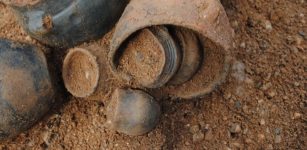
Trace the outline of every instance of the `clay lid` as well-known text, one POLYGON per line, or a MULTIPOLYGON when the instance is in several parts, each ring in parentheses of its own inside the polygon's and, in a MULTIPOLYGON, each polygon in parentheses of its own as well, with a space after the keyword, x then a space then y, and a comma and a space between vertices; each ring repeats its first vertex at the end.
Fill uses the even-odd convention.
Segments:
POLYGON ((94 56, 88 51, 84 49, 78 48, 73 48, 75 49, 71 49, 67 55, 64 60, 63 68, 63 72, 62 74, 65 86, 69 92, 73 95, 77 97, 87 97, 93 94, 95 91, 98 84, 99 76, 99 68, 96 59, 96 57, 94 56))

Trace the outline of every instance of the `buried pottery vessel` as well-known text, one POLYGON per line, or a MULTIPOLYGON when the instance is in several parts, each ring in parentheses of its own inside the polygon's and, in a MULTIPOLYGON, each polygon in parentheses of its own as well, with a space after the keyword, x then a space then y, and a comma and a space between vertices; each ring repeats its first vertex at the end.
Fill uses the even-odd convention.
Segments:
POLYGON ((93 43, 86 46, 82 46, 69 49, 67 55, 65 56, 62 68, 62 77, 66 88, 69 93, 76 97, 82 98, 86 98, 89 100, 99 100, 108 98, 108 94, 116 88, 120 86, 120 84, 114 77, 108 65, 107 60, 107 55, 106 46, 97 44, 96 42, 93 43))
POLYGON ((26 0, 22 1, 14 0, 9 1, 5 0, 1 0, 5 3, 12 7, 15 11, 23 27, 30 36, 47 45, 54 47, 72 47, 83 42, 96 39, 101 37, 105 34, 110 31, 110 30, 118 20, 129 0, 89 0, 91 1, 83 0, 26 0))
POLYGON ((54 92, 47 66, 45 57, 42 51, 37 48, 30 45, 19 43, 1 39, 0 42, 0 140, 3 140, 14 137, 20 133, 28 129, 42 117, 49 109, 53 103, 54 92))
POLYGON ((139 90, 125 89, 116 89, 113 94, 110 102, 107 108, 107 119, 106 126, 111 129, 125 134, 135 136, 142 135, 154 129, 156 126, 158 124, 161 112, 159 104, 155 101, 153 97, 144 92, 139 90))
MULTIPOLYGON (((122 16, 116 26, 114 34, 111 43, 109 55, 110 64, 113 74, 120 79, 124 79, 127 80, 128 75, 120 70, 118 60, 120 54, 124 46, 135 33, 145 28, 153 26, 162 25, 174 28, 178 27, 192 31, 199 40, 202 57, 206 59, 196 58, 202 60, 201 64, 196 74, 192 78, 187 81, 187 78, 183 80, 173 81, 173 86, 166 86, 161 90, 166 94, 180 98, 189 99, 203 96, 213 90, 224 81, 228 73, 230 60, 231 60, 230 51, 232 47, 234 33, 221 3, 215 0, 197 0, 192 3, 188 3, 184 0, 170 0, 166 1, 162 0, 140 0, 136 1, 131 1, 127 6, 122 16), (186 80, 184 84, 181 83, 186 80)), ((197 69, 197 63, 194 62, 194 63, 197 69)))

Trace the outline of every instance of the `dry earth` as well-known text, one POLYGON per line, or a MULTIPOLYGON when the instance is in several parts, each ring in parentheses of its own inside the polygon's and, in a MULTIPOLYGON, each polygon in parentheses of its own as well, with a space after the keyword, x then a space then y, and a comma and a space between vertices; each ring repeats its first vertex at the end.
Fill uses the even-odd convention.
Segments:
MULTIPOLYGON (((73 98, 67 94, 63 94, 64 99, 58 97, 58 103, 46 117, 29 131, 16 138, 0 144, 0 149, 184 149, 223 149, 227 150, 244 149, 307 149, 306 121, 307 101, 306 97, 307 77, 306 51, 307 29, 306 19, 307 11, 307 2, 303 0, 223 0, 222 2, 226 10, 236 34, 235 47, 232 52, 235 59, 232 64, 232 68, 226 83, 203 99, 197 99, 186 101, 164 99, 161 103, 163 113, 160 124, 154 131, 146 135, 137 137, 130 137, 110 131, 104 127, 107 98, 100 101, 91 101, 73 98)), ((16 23, 11 11, 0 3, 0 37, 32 43, 37 43, 23 32, 16 23)), ((46 51, 52 62, 62 58, 51 59, 55 56, 46 51)))

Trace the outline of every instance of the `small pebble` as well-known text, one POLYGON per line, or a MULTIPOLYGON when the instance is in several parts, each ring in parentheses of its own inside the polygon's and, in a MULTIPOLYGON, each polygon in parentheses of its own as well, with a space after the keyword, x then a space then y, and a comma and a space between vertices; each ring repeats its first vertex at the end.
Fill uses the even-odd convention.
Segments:
POLYGON ((190 132, 193 134, 198 133, 196 132, 200 131, 200 129, 199 125, 195 125, 190 127, 190 132))
POLYGON ((277 135, 275 138, 274 142, 275 140, 275 143, 279 144, 277 143, 281 143, 282 140, 281 135, 277 135))
POLYGON ((227 147, 225 147, 225 150, 233 150, 231 148, 227 147))
POLYGON ((271 83, 267 83, 265 84, 261 87, 261 90, 266 91, 273 86, 272 85, 271 83))
POLYGON ((246 43, 244 42, 243 41, 240 45, 241 48, 246 48, 246 43))
POLYGON ((245 138, 245 143, 250 144, 252 143, 252 140, 247 138, 246 140, 245 138))
POLYGON ((277 95, 275 91, 272 90, 267 93, 268 98, 273 98, 277 95))
POLYGON ((263 134, 258 134, 258 137, 259 141, 263 141, 265 139, 265 135, 263 134))
POLYGON ((307 34, 303 31, 299 31, 299 35, 302 36, 306 41, 307 39, 307 34))
POLYGON ((35 142, 34 142, 31 140, 27 142, 27 146, 31 147, 35 146, 35 142))
POLYGON ((255 27, 257 23, 256 21, 249 17, 248 16, 247 22, 247 26, 251 28, 255 27))
POLYGON ((245 114, 249 114, 250 112, 249 111, 249 107, 245 105, 244 105, 242 109, 245 114))
POLYGON ((29 41, 33 41, 32 40, 30 36, 26 36, 25 40, 29 41))
POLYGON ((265 29, 271 31, 273 29, 272 25, 270 21, 266 20, 265 23, 265 29))
POLYGON ((299 52, 298 48, 294 46, 292 46, 291 49, 292 52, 296 54, 297 53, 299 52))
POLYGON ((272 144, 269 144, 267 147, 268 150, 273 150, 274 149, 272 144))
POLYGON ((232 97, 231 93, 224 93, 224 98, 228 100, 232 97))
POLYGON ((275 128, 275 135, 280 135, 281 133, 281 128, 275 128))
POLYGON ((201 129, 205 131, 208 131, 210 128, 210 124, 203 124, 202 126, 201 124, 201 129))
POLYGON ((262 50, 267 50, 269 47, 270 46, 268 42, 264 40, 261 40, 259 43, 259 48, 262 50))
POLYGON ((294 113, 293 118, 293 119, 298 120, 296 119, 301 119, 302 118, 302 114, 300 113, 296 113, 298 112, 294 113))
POLYGON ((200 130, 204 130, 206 123, 203 121, 201 121, 199 122, 200 130))
POLYGON ((236 142, 237 143, 233 143, 230 145, 236 149, 242 149, 242 148, 241 144, 236 142))
POLYGON ((223 118, 223 121, 227 121, 228 119, 225 115, 223 118))
POLYGON ((260 120, 260 125, 263 125, 261 126, 265 125, 265 120, 263 119, 260 120))
POLYGON ((240 101, 236 101, 235 104, 236 109, 240 109, 241 107, 241 102, 240 101))
POLYGON ((259 99, 258 102, 260 104, 261 104, 265 101, 263 99, 259 99))
POLYGON ((248 132, 248 128, 246 128, 243 130, 243 134, 246 135, 248 132))
POLYGON ((213 136, 212 131, 210 130, 208 130, 205 136, 205 140, 209 141, 212 140, 213 136))
POLYGON ((239 24, 238 21, 234 21, 231 23, 233 28, 237 28, 239 24))
POLYGON ((298 82, 294 82, 294 85, 297 87, 301 86, 300 85, 300 83, 298 82))
POLYGON ((46 145, 49 145, 49 141, 50 133, 49 131, 45 131, 43 132, 42 133, 42 138, 43 140, 46 145))
POLYGON ((193 136, 193 142, 198 142, 202 141, 205 137, 203 133, 201 132, 197 132, 199 133, 195 133, 193 136))
POLYGON ((242 129, 240 128, 242 127, 238 124, 233 124, 230 129, 231 134, 232 133, 236 133, 234 134, 240 133, 242 129))
POLYGON ((295 41, 297 46, 300 46, 302 43, 304 39, 300 37, 296 36, 298 37, 295 37, 295 41))

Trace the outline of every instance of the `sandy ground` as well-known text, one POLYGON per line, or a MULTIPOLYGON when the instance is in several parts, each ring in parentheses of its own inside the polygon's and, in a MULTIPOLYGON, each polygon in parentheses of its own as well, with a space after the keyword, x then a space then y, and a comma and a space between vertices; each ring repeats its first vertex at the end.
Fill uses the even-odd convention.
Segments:
MULTIPOLYGON (((154 131, 146 135, 137 137, 131 137, 116 133, 107 129, 103 125, 106 119, 105 112, 107 99, 96 101, 72 98, 62 88, 63 98, 58 98, 58 102, 47 116, 30 130, 16 138, 0 144, 0 149, 185 149, 226 149, 307 149, 306 120, 307 103, 306 99, 307 75, 306 70, 307 26, 306 22, 307 4, 306 0, 222 0, 236 34, 235 47, 232 51, 235 59, 232 63, 232 67, 226 83, 204 98, 185 101, 165 99, 161 101, 163 115, 160 123, 154 131)), ((9 9, 0 3, 0 37, 36 44, 38 43, 25 34, 17 24, 9 9)), ((50 52, 46 51, 52 62, 61 58, 54 59, 50 52)))

